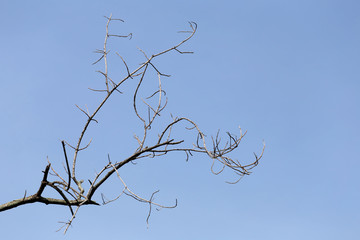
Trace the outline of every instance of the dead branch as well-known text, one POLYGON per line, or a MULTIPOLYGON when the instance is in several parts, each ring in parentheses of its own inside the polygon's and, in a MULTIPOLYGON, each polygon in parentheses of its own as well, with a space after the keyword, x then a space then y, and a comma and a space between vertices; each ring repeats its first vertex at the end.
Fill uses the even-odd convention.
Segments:
POLYGON ((195 122, 185 117, 175 117, 171 115, 172 121, 163 127, 161 131, 157 131, 154 138, 152 126, 162 116, 162 112, 166 108, 168 99, 163 97, 167 94, 162 86, 162 77, 171 77, 169 75, 162 73, 154 63, 154 59, 172 51, 182 54, 190 54, 194 52, 178 50, 193 37, 197 30, 197 24, 189 21, 191 31, 179 31, 188 34, 183 40, 171 47, 157 53, 149 55, 139 48, 146 60, 133 70, 129 67, 125 60, 119 53, 115 52, 126 68, 125 77, 118 81, 113 80, 109 73, 109 67, 108 63, 111 52, 107 46, 110 37, 122 37, 131 39, 132 34, 124 35, 110 34, 110 24, 114 21, 124 22, 120 19, 114 19, 111 14, 107 19, 105 30, 106 30, 103 48, 94 52, 101 55, 93 64, 103 61, 104 69, 98 71, 104 79, 104 86, 102 90, 88 89, 98 92, 103 92, 105 95, 92 113, 76 105, 79 110, 86 115, 86 120, 75 145, 70 145, 65 140, 61 141, 65 160, 65 176, 53 168, 48 159, 48 164, 43 172, 43 177, 39 188, 35 194, 28 196, 26 191, 22 198, 0 205, 0 212, 5 211, 26 204, 38 202, 47 204, 67 206, 72 214, 70 220, 64 223, 65 233, 73 222, 80 207, 87 205, 101 205, 93 200, 98 190, 111 176, 116 175, 123 185, 119 195, 113 199, 105 200, 104 194, 100 195, 105 205, 116 200, 123 195, 129 196, 140 202, 149 204, 149 211, 146 221, 148 225, 153 205, 162 208, 173 208, 177 206, 177 202, 172 206, 167 206, 154 202, 154 195, 160 191, 153 192, 149 199, 144 198, 131 190, 120 175, 118 170, 127 164, 142 159, 153 158, 174 152, 185 152, 187 162, 194 154, 201 154, 209 157, 212 161, 210 169, 213 174, 218 175, 226 169, 232 170, 238 178, 232 182, 227 182, 232 184, 237 183, 243 176, 251 174, 250 170, 257 166, 264 153, 265 143, 259 156, 254 153, 255 160, 245 164, 234 158, 230 155, 239 145, 246 132, 242 134, 241 127, 239 136, 226 132, 227 141, 221 140, 220 131, 213 137, 208 138, 195 122), (83 140, 92 121, 99 122, 95 119, 114 92, 122 93, 120 90, 123 84, 138 77, 136 87, 132 95, 132 103, 134 113, 141 123, 143 134, 133 136, 137 140, 138 146, 130 156, 124 156, 122 161, 112 163, 109 156, 104 166, 95 176, 92 180, 88 179, 90 186, 86 188, 82 185, 84 181, 77 178, 77 164, 79 160, 79 153, 89 147, 91 141, 83 147, 83 140), (157 89, 152 92, 149 97, 142 98, 139 90, 147 79, 149 74, 149 67, 157 73, 158 82, 157 89), (181 128, 193 134, 194 139, 192 143, 186 143, 182 136, 173 136, 172 128, 181 128), (46 187, 53 189, 61 196, 57 199, 42 196, 46 187), (65 144, 69 146, 73 152, 72 164, 70 165, 65 144), (144 117, 140 109, 147 109, 147 113, 144 117), (155 104, 153 99, 156 95, 158 99, 155 104), (221 169, 215 170, 219 164, 221 169), (76 207, 75 212, 72 207, 76 207), (138 98, 142 100, 141 104, 138 98), (47 178, 56 178, 51 180, 47 178))

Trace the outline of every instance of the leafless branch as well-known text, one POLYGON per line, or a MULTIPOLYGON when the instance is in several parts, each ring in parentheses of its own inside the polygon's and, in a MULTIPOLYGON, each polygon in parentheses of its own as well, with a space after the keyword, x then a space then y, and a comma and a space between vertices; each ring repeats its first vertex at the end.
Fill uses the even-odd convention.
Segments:
POLYGON ((195 154, 208 156, 212 161, 210 171, 217 176, 226 169, 232 170, 238 178, 230 184, 237 183, 243 176, 251 174, 250 170, 257 166, 264 153, 265 143, 259 156, 254 153, 255 160, 245 164, 230 156, 239 145, 246 132, 242 134, 241 127, 239 137, 228 132, 222 138, 219 130, 214 137, 208 138, 195 122, 185 117, 171 117, 172 121, 160 127, 160 131, 152 125, 160 118, 165 117, 162 113, 167 105, 168 100, 162 85, 162 76, 171 77, 159 71, 158 66, 154 64, 154 59, 170 52, 185 54, 194 52, 178 50, 193 37, 197 29, 196 23, 190 22, 190 31, 180 31, 188 34, 183 40, 169 48, 151 55, 138 48, 147 60, 131 71, 124 58, 119 53, 115 52, 121 59, 126 69, 123 78, 112 78, 109 69, 109 58, 113 53, 108 48, 109 37, 127 37, 131 40, 132 34, 120 35, 110 33, 110 25, 113 20, 123 22, 123 20, 112 18, 112 14, 107 19, 105 30, 106 30, 103 48, 94 52, 101 55, 93 64, 103 61, 104 65, 102 70, 98 70, 104 80, 103 90, 89 89, 93 91, 105 93, 103 98, 92 112, 83 109, 76 105, 78 109, 86 115, 86 120, 75 145, 73 146, 63 140, 62 145, 66 165, 64 167, 66 176, 62 175, 52 167, 50 160, 43 173, 43 177, 39 187, 35 194, 28 196, 26 191, 22 198, 0 205, 0 212, 26 204, 38 202, 48 204, 67 206, 72 214, 70 220, 64 223, 65 232, 69 229, 77 214, 80 207, 87 205, 99 205, 93 198, 100 197, 105 205, 116 200, 123 195, 129 196, 140 202, 149 204, 149 211, 146 221, 148 225, 153 205, 162 208, 173 208, 177 206, 177 202, 172 206, 166 206, 155 202, 154 197, 159 191, 153 192, 149 199, 144 198, 131 190, 120 175, 118 170, 127 164, 145 160, 149 158, 153 158, 174 152, 185 152, 187 161, 195 154), (132 154, 125 156, 120 160, 112 162, 109 153, 102 169, 91 179, 87 177, 87 181, 90 185, 83 185, 84 180, 77 179, 79 153, 89 147, 92 140, 84 147, 83 140, 93 120, 98 123, 95 118, 115 92, 121 93, 122 86, 125 82, 135 84, 132 99, 133 111, 142 126, 142 134, 134 135, 138 145, 132 154), (114 174, 122 183, 121 190, 117 197, 107 201, 104 195, 95 195, 100 187, 114 174), (158 83, 156 89, 149 92, 144 97, 140 89, 150 76, 149 66, 156 72, 158 83), (193 134, 193 142, 187 143, 182 135, 173 136, 173 128, 182 128, 186 133, 193 134), (61 196, 57 199, 42 196, 46 186, 53 189, 61 196), (73 152, 72 164, 70 165, 65 144, 69 146, 73 152), (220 165, 220 170, 215 170, 218 165, 220 165), (143 116, 145 109, 148 113, 143 116), (48 178, 55 178, 55 180, 48 180, 48 178), (153 99, 156 95, 157 99, 153 99), (143 104, 138 100, 142 100, 143 104))
POLYGON ((68 191, 70 187, 71 181, 71 174, 69 165, 67 156, 66 152, 65 143, 66 142, 62 141, 62 145, 65 158, 66 162, 68 177, 69 175, 68 181, 68 185, 66 191, 68 191))

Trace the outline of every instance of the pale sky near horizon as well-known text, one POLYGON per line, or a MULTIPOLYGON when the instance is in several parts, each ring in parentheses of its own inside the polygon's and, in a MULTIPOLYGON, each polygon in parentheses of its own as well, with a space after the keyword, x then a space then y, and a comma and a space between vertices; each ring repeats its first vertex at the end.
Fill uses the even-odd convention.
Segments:
MULTIPOLYGON (((192 118, 208 136, 216 134, 218 130, 236 133, 239 125, 247 133, 239 148, 233 156, 242 161, 252 161, 254 152, 260 152, 264 140, 266 148, 263 159, 250 176, 245 176, 236 186, 224 183, 235 178, 229 171, 217 176, 210 173, 211 160, 199 154, 186 162, 184 154, 174 155, 159 159, 146 159, 121 170, 121 174, 131 189, 146 197, 160 188, 155 200, 170 205, 178 200, 178 208, 154 211, 147 226, 148 205, 123 196, 114 203, 102 207, 88 206, 81 208, 73 225, 65 236, 56 231, 71 215, 66 207, 31 204, 0 213, 0 239, 7 239, 135 239, 227 239, 265 240, 293 239, 356 240, 360 234, 360 160, 358 153, 360 138, 360 14, 360 2, 350 0, 287 0, 161 1, 39 1, 1 0, 0 5, 0 67, 1 71, 0 118, 0 204, 22 197, 24 193, 33 194, 40 184, 47 157, 61 169, 63 158, 60 140, 75 142, 86 119, 76 108, 76 104, 94 109, 101 96, 86 89, 102 84, 102 78, 96 71, 104 66, 91 64, 99 57, 93 51, 103 48, 106 20, 103 15, 111 15, 126 21, 112 25, 113 34, 133 33, 133 39, 114 39, 108 44, 111 49, 123 55, 132 69, 144 59, 136 47, 140 47, 150 55, 172 46, 185 36, 177 31, 188 30, 188 20, 198 23, 198 33, 181 49, 195 52, 191 55, 170 54, 155 62, 160 70, 173 76, 162 80, 169 102, 165 120, 171 114, 192 118)), ((132 128, 134 114, 123 100, 134 86, 130 82, 124 89, 124 95, 114 97, 98 118, 99 124, 92 124, 86 139, 93 138, 93 145, 79 159, 84 172, 92 176, 107 160, 107 153, 120 160, 133 150, 134 139, 123 137, 141 130, 132 128)), ((125 73, 119 58, 112 56, 110 70, 114 79, 120 79, 125 73)), ((121 191, 121 183, 115 179, 101 190, 111 198, 121 191)), ((48 190, 49 196, 57 196, 48 190)), ((99 193, 96 198, 101 202, 99 193)))

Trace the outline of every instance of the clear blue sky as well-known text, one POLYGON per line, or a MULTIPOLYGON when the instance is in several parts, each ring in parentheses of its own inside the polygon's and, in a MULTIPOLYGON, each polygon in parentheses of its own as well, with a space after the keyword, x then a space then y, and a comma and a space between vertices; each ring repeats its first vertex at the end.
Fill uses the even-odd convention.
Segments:
MULTIPOLYGON (((360 116, 360 1, 342 0, 301 0, 145 1, 31 1, 1 0, 0 5, 0 67, 1 71, 0 118, 0 203, 23 197, 25 188, 30 195, 36 191, 40 183, 47 156, 60 168, 63 160, 60 140, 76 141, 85 120, 74 104, 92 107, 99 101, 99 95, 89 92, 86 88, 100 85, 102 79, 95 71, 103 66, 91 66, 96 57, 93 51, 102 47, 106 20, 102 17, 109 14, 124 19, 126 23, 114 25, 114 33, 123 34, 131 32, 135 35, 131 41, 121 39, 111 42, 111 49, 124 55, 131 66, 135 67, 143 59, 136 46, 151 54, 177 43, 182 36, 177 31, 187 29, 189 20, 197 22, 199 27, 197 35, 182 49, 195 51, 194 55, 183 56, 171 54, 158 62, 159 69, 173 76, 163 81, 169 97, 168 110, 176 115, 191 117, 209 136, 218 130, 236 132, 239 125, 248 132, 236 155, 239 159, 252 160, 252 151, 260 151, 264 138, 267 148, 263 159, 254 172, 236 185, 228 185, 224 181, 234 179, 230 171, 217 177, 210 173, 210 160, 203 156, 195 157, 186 162, 183 155, 173 155, 166 159, 140 161, 137 165, 124 168, 121 173, 131 189, 144 196, 150 196, 153 191, 161 189, 156 198, 160 203, 172 204, 177 197, 180 206, 173 210, 164 209, 151 215, 149 229, 145 223, 148 207, 125 196, 111 205, 100 207, 85 207, 81 209, 73 226, 66 236, 55 232, 60 225, 57 221, 66 221, 70 216, 67 208, 40 204, 26 205, 0 214, 0 239, 7 239, 115 239, 244 239, 248 240, 311 239, 358 239, 360 234, 360 160, 359 156, 360 116)), ((127 106, 116 96, 98 119, 101 123, 92 126, 87 137, 93 137, 94 145, 81 159, 81 166, 90 175, 101 166, 108 153, 120 160, 131 147, 134 140, 124 133, 140 131, 131 129, 133 113, 121 108, 127 106)), ((102 189, 109 197, 115 196, 121 185, 116 180, 102 189)), ((120 62, 114 57, 112 68, 113 78, 120 78, 124 72, 120 62)))

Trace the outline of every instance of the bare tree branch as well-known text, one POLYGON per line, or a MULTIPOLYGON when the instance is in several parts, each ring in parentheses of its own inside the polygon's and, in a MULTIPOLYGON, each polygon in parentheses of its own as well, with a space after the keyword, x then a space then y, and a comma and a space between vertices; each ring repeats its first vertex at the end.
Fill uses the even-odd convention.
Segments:
POLYGON ((62 141, 62 145, 63 149, 66 162, 68 177, 69 175, 68 181, 68 185, 66 191, 68 191, 70 187, 71 181, 71 174, 69 165, 67 156, 66 152, 65 143, 66 142, 62 141))
POLYGON ((235 173, 236 180, 228 183, 232 184, 237 183, 243 176, 251 174, 250 170, 257 166, 265 151, 265 143, 259 156, 254 153, 255 160, 245 164, 230 156, 239 145, 246 133, 242 133, 241 128, 239 137, 226 131, 225 137, 221 137, 219 130, 214 137, 208 138, 195 122, 186 117, 175 117, 171 115, 172 121, 155 130, 152 128, 157 120, 164 117, 163 112, 167 105, 168 99, 162 85, 162 77, 171 77, 159 71, 158 66, 154 64, 154 59, 173 51, 182 54, 189 54, 194 52, 178 50, 193 37, 197 29, 197 23, 189 22, 191 31, 180 31, 188 35, 183 40, 171 47, 157 53, 150 55, 139 49, 147 60, 131 71, 123 57, 118 52, 114 52, 120 58, 126 69, 125 76, 120 80, 114 81, 109 71, 109 57, 112 53, 108 48, 108 42, 110 37, 132 38, 132 34, 124 35, 110 34, 110 24, 114 21, 124 22, 123 20, 113 18, 111 14, 107 19, 105 30, 106 30, 103 48, 94 52, 102 55, 93 64, 103 61, 105 69, 96 71, 102 75, 104 85, 102 90, 88 89, 106 94, 93 111, 85 110, 76 105, 79 110, 86 115, 86 120, 75 146, 71 145, 64 140, 61 142, 65 160, 65 176, 53 168, 48 159, 48 164, 43 172, 43 176, 40 186, 35 194, 28 196, 26 190, 23 197, 0 205, 0 212, 26 204, 38 202, 46 204, 67 206, 70 210, 71 218, 61 227, 67 231, 73 222, 81 206, 90 205, 101 205, 92 199, 97 196, 101 198, 104 204, 111 203, 123 195, 129 196, 140 202, 149 204, 149 210, 146 220, 148 225, 153 205, 162 208, 173 208, 177 206, 177 202, 172 206, 166 206, 154 201, 154 197, 160 190, 155 191, 147 200, 131 190, 120 175, 118 170, 127 164, 135 161, 153 158, 174 152, 185 152, 187 161, 195 154, 207 156, 212 160, 210 170, 213 174, 217 175, 228 169, 235 173), (135 89, 131 96, 134 114, 140 120, 142 127, 142 134, 133 134, 138 144, 133 153, 119 161, 112 162, 109 153, 102 169, 92 178, 86 176, 87 180, 83 187, 84 180, 77 179, 79 153, 88 148, 92 140, 84 147, 83 140, 92 121, 98 122, 95 118, 115 92, 123 93, 120 90, 125 82, 136 84, 135 89), (122 185, 121 190, 117 197, 107 200, 103 194, 95 195, 100 187, 113 175, 119 179, 122 185), (141 90, 152 69, 157 73, 158 86, 144 97, 141 90), (183 135, 173 135, 173 128, 181 128, 184 132, 192 134, 193 142, 187 143, 183 135), (53 189, 61 196, 57 199, 42 196, 46 186, 53 189), (74 151, 71 166, 65 144, 71 148, 67 151, 74 151), (72 207, 76 207, 75 212, 72 207), (70 185, 73 180, 74 184, 70 185), (47 178, 55 178, 50 180, 47 178))

